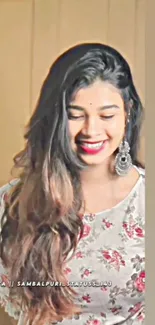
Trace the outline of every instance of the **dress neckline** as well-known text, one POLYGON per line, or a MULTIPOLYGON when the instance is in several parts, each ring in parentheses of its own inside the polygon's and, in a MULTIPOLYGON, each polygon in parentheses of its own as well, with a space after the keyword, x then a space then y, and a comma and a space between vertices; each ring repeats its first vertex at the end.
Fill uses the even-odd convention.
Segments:
POLYGON ((134 165, 133 167, 138 171, 139 175, 139 177, 136 183, 130 191, 126 196, 126 197, 111 208, 103 210, 99 212, 95 213, 86 213, 82 216, 86 217, 90 215, 94 216, 96 217, 110 212, 118 208, 121 208, 119 207, 125 203, 125 202, 129 200, 129 199, 137 189, 137 188, 141 182, 143 174, 142 169, 143 168, 140 168, 134 165))

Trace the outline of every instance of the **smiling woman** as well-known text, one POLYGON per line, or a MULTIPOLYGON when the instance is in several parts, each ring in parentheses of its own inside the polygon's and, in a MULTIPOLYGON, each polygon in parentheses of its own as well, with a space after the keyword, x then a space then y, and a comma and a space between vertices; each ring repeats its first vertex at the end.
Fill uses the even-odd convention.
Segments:
POLYGON ((54 62, 42 87, 37 106, 30 120, 25 137, 26 143, 24 150, 15 156, 15 167, 19 168, 19 178, 0 188, 1 206, 0 214, 1 218, 0 268, 1 276, 6 285, 0 287, 1 302, 7 312, 18 321, 18 325, 48 325, 53 324, 72 325, 139 325, 144 324, 145 261, 144 254, 145 171, 137 157, 143 108, 135 87, 127 61, 115 49, 102 44, 79 44, 64 53, 54 62), (9 286, 10 280, 14 280, 13 285, 9 286))
POLYGON ((124 102, 118 90, 110 84, 99 79, 90 86, 85 89, 82 89, 78 91, 74 99, 71 103, 68 109, 69 127, 72 140, 73 139, 75 146, 73 146, 83 161, 88 164, 104 163, 105 159, 107 158, 111 159, 111 155, 118 147, 124 135, 126 115, 124 108, 124 102))

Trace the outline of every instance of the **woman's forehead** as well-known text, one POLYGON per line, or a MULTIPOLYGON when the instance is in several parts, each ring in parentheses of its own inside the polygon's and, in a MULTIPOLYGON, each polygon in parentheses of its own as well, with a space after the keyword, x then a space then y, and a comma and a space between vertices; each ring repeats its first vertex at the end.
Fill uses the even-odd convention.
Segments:
POLYGON ((100 81, 96 81, 91 85, 87 87, 79 89, 75 95, 71 103, 74 104, 76 103, 77 106, 79 106, 87 108, 91 107, 92 108, 98 108, 100 107, 115 104, 113 105, 121 106, 124 104, 121 96, 119 90, 118 90, 112 85, 106 82, 100 81))

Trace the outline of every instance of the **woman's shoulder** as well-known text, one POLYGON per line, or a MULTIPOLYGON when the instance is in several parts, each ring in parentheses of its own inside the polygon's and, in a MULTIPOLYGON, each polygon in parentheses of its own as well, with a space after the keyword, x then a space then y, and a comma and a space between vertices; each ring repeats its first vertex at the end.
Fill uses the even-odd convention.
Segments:
POLYGON ((137 169, 140 174, 140 175, 145 176, 145 168, 141 166, 137 166, 135 165, 133 166, 137 169))
MULTIPOLYGON (((1 257, 0 260, 0 302, 1 308, 2 306, 7 314, 16 320, 20 319, 19 318, 20 312, 21 311, 14 307, 14 305, 10 302, 9 297, 9 282, 7 270, 5 268, 2 262, 1 257)), ((3 215, 5 207, 5 196, 11 189, 19 180, 17 179, 15 179, 10 182, 0 187, 0 232, 1 230, 1 219, 3 215)))
MULTIPOLYGON (((15 185, 19 182, 19 179, 13 179, 13 180, 0 187, 0 221, 2 217, 5 209, 5 198, 9 192, 13 187, 15 185)), ((0 224, 0 231, 1 229, 1 222, 0 224)))
POLYGON ((145 168, 140 167, 136 167, 139 173, 140 177, 137 183, 137 185, 140 185, 136 187, 138 188, 137 189, 139 193, 138 196, 140 196, 142 200, 143 197, 144 199, 145 193, 145 168))
POLYGON ((6 193, 7 194, 11 189, 11 188, 19 182, 19 179, 14 179, 12 180, 8 183, 7 183, 0 187, 0 205, 1 203, 1 202, 3 199, 6 193))
POLYGON ((14 179, 0 187, 0 198, 2 198, 4 194, 8 192, 13 186, 19 182, 19 179, 15 178, 17 179, 14 179))
POLYGON ((145 216, 145 168, 137 167, 140 177, 135 187, 134 196, 133 194, 134 201, 133 201, 135 205, 139 211, 139 214, 142 216, 140 217, 145 216))
POLYGON ((145 168, 141 167, 137 166, 139 167, 135 166, 134 166, 137 170, 140 176, 140 180, 141 179, 143 184, 145 184, 145 168))

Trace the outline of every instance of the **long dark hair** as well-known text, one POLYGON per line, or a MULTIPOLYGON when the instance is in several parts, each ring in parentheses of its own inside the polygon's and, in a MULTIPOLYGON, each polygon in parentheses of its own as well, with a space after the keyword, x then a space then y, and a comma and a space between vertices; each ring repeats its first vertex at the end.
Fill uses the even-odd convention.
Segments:
MULTIPOLYGON (((39 99, 35 110, 29 122, 25 136, 26 144, 24 150, 14 157, 14 166, 19 169, 19 180, 7 196, 2 223, 0 254, 4 265, 8 270, 11 279, 15 281, 56 281, 66 284, 67 280, 64 271, 64 267, 70 253, 72 258, 83 231, 83 224, 79 212, 83 205, 83 198, 80 180, 79 171, 87 167, 82 163, 71 149, 68 125, 67 107, 79 89, 86 87, 98 79, 109 82, 119 90, 125 104, 125 111, 130 110, 130 120, 127 131, 127 138, 131 148, 131 156, 134 164, 138 165, 137 155, 139 143, 140 130, 142 119, 142 105, 134 85, 130 69, 124 58, 114 49, 106 45, 92 43, 94 44, 80 44, 70 49, 63 54, 54 62, 42 87, 39 99)), ((31 324, 43 325, 44 323, 72 316, 81 311, 75 304, 74 298, 76 294, 74 290, 67 286, 57 288, 51 287, 14 287, 10 291, 10 299, 25 311, 31 324)))

